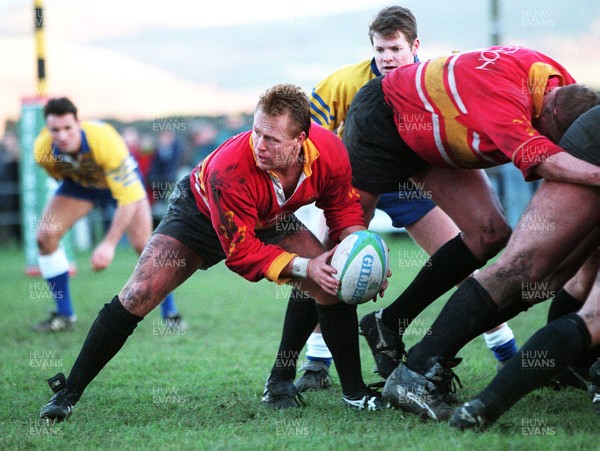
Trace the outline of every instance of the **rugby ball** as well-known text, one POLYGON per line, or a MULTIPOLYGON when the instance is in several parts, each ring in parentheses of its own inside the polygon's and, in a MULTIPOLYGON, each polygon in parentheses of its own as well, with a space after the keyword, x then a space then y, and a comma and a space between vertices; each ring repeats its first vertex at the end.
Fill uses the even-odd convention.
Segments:
POLYGON ((337 292, 338 298, 344 302, 354 305, 364 303, 372 299, 381 289, 387 277, 389 265, 389 258, 388 247, 379 235, 371 231, 362 230, 348 235, 337 247, 332 257, 331 264, 337 271, 336 276, 340 281, 340 286, 337 292))

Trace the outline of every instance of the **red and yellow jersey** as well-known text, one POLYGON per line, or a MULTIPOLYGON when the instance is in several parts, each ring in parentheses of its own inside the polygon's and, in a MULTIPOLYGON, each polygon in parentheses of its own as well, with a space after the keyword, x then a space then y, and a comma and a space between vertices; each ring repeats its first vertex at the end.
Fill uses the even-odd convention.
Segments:
POLYGON ((522 171, 526 179, 535 178, 532 170, 546 158, 561 151, 560 147, 534 129, 532 121, 540 115, 544 95, 551 88, 575 83, 573 77, 559 64, 547 56, 532 50, 516 46, 498 46, 454 55, 398 68, 385 76, 382 83, 385 99, 393 109, 399 134, 414 152, 434 167, 477 168, 494 166, 511 161, 522 171))
POLYGON ((285 251, 279 246, 262 242, 255 236, 255 231, 275 227, 301 207, 315 202, 324 212, 331 240, 337 241, 343 229, 357 225, 365 226, 358 193, 351 185, 351 170, 347 152, 340 139, 334 134, 313 123, 310 130, 310 137, 303 143, 304 168, 294 193, 288 199, 284 198, 279 179, 272 172, 259 169, 256 163, 250 131, 237 135, 224 143, 193 170, 190 176, 191 187, 199 210, 210 218, 226 255, 226 264, 230 269, 252 282, 265 278, 280 283, 286 282, 280 278, 281 271, 297 255, 285 251))
POLYGON ((342 136, 344 122, 351 103, 358 90, 370 80, 381 75, 373 58, 356 64, 344 66, 318 83, 313 90, 310 96, 311 117, 314 122, 332 131, 337 131, 339 136, 342 136))
POLYGON ((69 179, 83 186, 98 189, 109 189, 119 206, 127 205, 146 198, 146 193, 137 171, 137 164, 130 154, 123 140, 113 127, 108 124, 97 122, 81 122, 81 148, 76 157, 61 152, 52 142, 52 138, 47 128, 43 129, 35 142, 35 160, 52 177, 58 180, 69 179))

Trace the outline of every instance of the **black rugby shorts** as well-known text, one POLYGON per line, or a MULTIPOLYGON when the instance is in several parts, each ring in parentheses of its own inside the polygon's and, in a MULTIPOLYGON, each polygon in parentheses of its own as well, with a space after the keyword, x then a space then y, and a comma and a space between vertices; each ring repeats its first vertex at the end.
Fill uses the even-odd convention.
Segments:
MULTIPOLYGON (((195 199, 190 187, 190 178, 189 173, 178 183, 170 197, 168 211, 155 230, 153 234, 163 234, 174 238, 182 243, 203 259, 205 264, 201 269, 206 269, 218 263, 226 258, 225 252, 209 218, 198 209, 195 199)), ((306 228, 294 214, 282 215, 276 226, 256 232, 256 237, 266 244, 277 244, 288 234, 306 228)))
POLYGON ((412 151, 399 135, 394 120, 394 114, 392 109, 385 101, 381 83, 382 77, 378 77, 370 81, 360 89, 354 98, 348 112, 344 127, 343 141, 348 151, 352 168, 354 186, 364 191, 376 194, 395 192, 399 190, 401 184, 417 173, 430 166, 425 161, 412 151))
POLYGON ((563 148, 570 154, 580 159, 600 167, 600 106, 596 106, 577 118, 565 133, 560 141, 559 145, 563 148))

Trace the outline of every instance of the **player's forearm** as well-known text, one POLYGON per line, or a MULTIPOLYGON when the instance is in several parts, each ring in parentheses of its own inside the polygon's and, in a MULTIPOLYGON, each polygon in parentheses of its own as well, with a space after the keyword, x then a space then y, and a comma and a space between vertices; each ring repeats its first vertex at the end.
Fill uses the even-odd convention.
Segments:
POLYGON ((363 226, 355 225, 357 226, 352 226, 345 228, 340 234, 339 242, 340 240, 340 242, 349 235, 354 232, 361 230, 365 230, 367 228, 363 226))
POLYGON ((111 245, 116 246, 131 223, 133 219, 137 206, 137 201, 136 203, 120 206, 116 210, 109 228, 103 240, 111 245))
POLYGON ((600 186, 600 168, 585 161, 579 159, 565 152, 561 152, 551 156, 538 165, 534 170, 537 174, 547 180, 558 182, 579 184, 595 186, 600 186))

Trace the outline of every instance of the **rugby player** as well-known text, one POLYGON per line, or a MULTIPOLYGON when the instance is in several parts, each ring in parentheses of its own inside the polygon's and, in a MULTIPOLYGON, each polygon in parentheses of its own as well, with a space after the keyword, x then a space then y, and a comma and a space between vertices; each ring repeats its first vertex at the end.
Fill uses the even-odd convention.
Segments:
MULTIPOLYGON (((417 54, 420 47, 416 19, 409 9, 399 6, 389 6, 378 12, 371 23, 368 32, 373 51, 372 58, 339 69, 318 83, 310 95, 312 120, 343 137, 344 122, 351 103, 358 90, 371 79, 384 75, 399 67, 418 61, 417 54)), ((453 221, 425 194, 409 183, 398 185, 393 192, 381 194, 376 205, 391 218, 393 226, 399 228, 403 227, 428 256, 460 233, 453 221)), ((411 305, 412 297, 405 294, 397 298, 399 320, 389 329, 381 320, 382 310, 365 315, 360 322, 361 331, 372 348, 377 351, 376 371, 386 379, 399 363, 404 350, 401 335, 411 322, 427 305, 426 299, 421 298, 418 303, 411 305)), ((299 391, 326 388, 331 385, 329 370, 331 356, 317 327, 307 341, 306 361, 299 370, 305 373, 294 383, 299 391)), ((484 334, 485 342, 493 352, 498 362, 505 362, 517 351, 513 331, 505 323, 484 334)), ((291 320, 302 315, 303 311, 309 309, 310 305, 294 301, 302 298, 296 292, 292 292, 288 307, 293 314, 286 316, 291 320)), ((270 376, 293 380, 295 365, 283 365, 276 360, 270 376)), ((425 262, 423 275, 412 288, 413 292, 426 293, 426 287, 431 283, 428 277, 428 264, 425 262)), ((277 355, 299 355, 300 349, 287 349, 280 347, 277 355)), ((280 346, 288 346, 283 340, 280 346)))
MULTIPOLYGON (((415 180, 431 193, 433 200, 460 226, 461 236, 443 246, 432 256, 429 270, 436 273, 438 282, 428 286, 428 294, 436 298, 483 264, 505 246, 511 232, 491 187, 474 169, 499 165, 512 161, 528 181, 541 177, 547 180, 530 205, 522 221, 533 221, 529 228, 519 229, 519 236, 531 245, 537 243, 536 259, 518 253, 521 243, 506 250, 500 260, 508 263, 513 249, 516 253, 504 272, 498 273, 496 283, 499 287, 513 287, 507 278, 527 269, 528 274, 520 277, 535 281, 545 277, 550 268, 556 268, 559 254, 568 255, 575 245, 571 239, 543 247, 534 231, 536 224, 551 213, 545 211, 557 197, 575 207, 570 195, 593 196, 594 186, 600 185, 600 169, 580 155, 571 155, 557 144, 565 131, 580 114, 600 103, 598 94, 581 85, 558 63, 537 51, 517 46, 499 46, 459 54, 397 69, 381 79, 374 79, 359 91, 349 111, 344 136, 353 168, 353 185, 361 191, 361 201, 366 212, 374 208, 378 194, 407 179, 415 180)), ((478 283, 490 272, 488 268, 464 283, 450 300, 426 336, 409 352, 406 363, 399 366, 387 380, 383 395, 386 400, 399 407, 438 420, 448 419, 450 410, 444 399, 450 390, 456 353, 470 338, 507 319, 494 308, 496 297, 487 292, 491 285, 478 283)), ((578 269, 589 248, 574 255, 562 284, 578 269)), ((396 322, 393 305, 384 310, 383 322, 392 325, 396 322)), ((580 238, 590 231, 583 225, 573 236, 580 238)), ((564 221, 556 218, 558 231, 564 221)), ((583 223, 594 219, 581 217, 583 223)), ((593 212, 577 212, 581 216, 593 212)), ((412 293, 417 301, 420 293, 412 293)))
MULTIPOLYGON (((72 330, 77 320, 72 304, 69 283, 69 262, 60 241, 78 220, 88 215, 95 205, 102 207, 116 207, 110 226, 92 254, 91 265, 94 272, 108 268, 114 257, 115 249, 125 232, 132 246, 138 254, 142 251, 152 232, 152 221, 150 207, 135 161, 130 154, 123 140, 113 127, 106 123, 86 121, 79 121, 76 106, 66 97, 50 99, 44 107, 46 126, 35 141, 35 160, 51 177, 62 182, 48 203, 38 225, 36 238, 39 252, 38 263, 41 274, 46 280, 57 308, 48 319, 33 326, 34 331, 48 333, 72 330)), ((166 297, 160 306, 166 327, 183 330, 187 327, 177 311, 172 293, 165 293, 166 297)))
MULTIPOLYGON (((368 410, 378 410, 386 407, 378 394, 368 389, 362 379, 358 341, 358 324, 356 307, 339 301, 335 295, 340 282, 334 276, 335 269, 328 264, 334 250, 327 251, 319 241, 293 214, 297 209, 314 201, 324 211, 331 241, 337 242, 352 232, 366 229, 357 193, 351 184, 351 170, 347 153, 340 139, 331 132, 311 123, 308 97, 301 89, 288 83, 269 88, 260 98, 255 111, 253 129, 229 139, 212 153, 178 184, 176 193, 171 198, 168 211, 144 249, 133 274, 123 289, 100 312, 67 379, 61 373, 48 381, 56 395, 41 410, 40 417, 52 420, 65 420, 87 386, 119 350, 145 315, 158 305, 163 296, 181 284, 199 269, 206 269, 223 260, 228 268, 250 281, 265 279, 278 283, 292 282, 302 292, 316 300, 316 314, 340 377, 344 403, 351 407, 368 410), (170 259, 174 264, 183 259, 186 265, 166 264, 170 259)), ((267 381, 263 395, 267 399, 290 394, 276 381, 267 381)), ((295 402, 301 401, 292 393, 295 402)))

